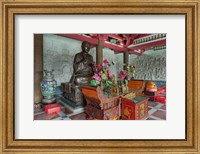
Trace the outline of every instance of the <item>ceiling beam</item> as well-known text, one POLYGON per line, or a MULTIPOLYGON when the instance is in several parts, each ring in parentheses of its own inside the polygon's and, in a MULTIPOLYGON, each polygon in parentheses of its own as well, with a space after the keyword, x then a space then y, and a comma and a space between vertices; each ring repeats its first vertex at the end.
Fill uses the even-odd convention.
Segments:
MULTIPOLYGON (((106 40, 110 35, 109 34, 105 35, 97 35, 99 36, 98 38, 94 38, 86 35, 78 34, 56 34, 59 36, 65 37, 81 41, 86 41, 92 44, 90 45, 93 47, 95 47, 98 43, 99 39, 100 39, 104 42, 102 43, 103 47, 106 47, 111 49, 115 51, 116 54, 124 52, 127 52, 127 47, 125 47, 115 44, 111 43, 106 40)), ((131 54, 141 55, 141 53, 134 51, 136 49, 133 49, 132 47, 128 49, 128 52, 131 54)), ((118 35, 110 34, 116 36, 118 35)), ((131 39, 130 37, 129 39, 131 39)))
POLYGON ((124 41, 123 37, 120 36, 116 34, 108 34, 108 36, 115 39, 119 41, 122 46, 124 46, 124 41))
POLYGON ((123 38, 118 35, 114 34, 109 34, 108 36, 112 38, 116 39, 120 41, 123 41, 123 38))
POLYGON ((139 45, 141 44, 136 45, 132 45, 128 47, 130 49, 134 51, 135 50, 148 50, 153 47, 155 46, 166 45, 166 39, 162 39, 160 40, 145 42, 146 43, 139 45))
POLYGON ((107 41, 104 41, 103 44, 103 46, 117 51, 124 52, 126 51, 126 48, 123 47, 115 44, 113 44, 107 41))
POLYGON ((98 44, 98 39, 94 38, 93 38, 89 36, 78 34, 57 34, 57 35, 69 38, 81 41, 86 41, 90 43, 95 45, 98 44))
POLYGON ((141 55, 142 54, 142 50, 139 52, 137 52, 133 50, 128 49, 129 54, 141 55))
MULTIPOLYGON (((69 38, 81 41, 87 41, 92 44, 97 45, 99 40, 95 38, 92 38, 88 36, 77 34, 56 34, 60 36, 69 38)), ((122 52, 126 51, 126 48, 123 47, 115 44, 110 43, 106 41, 102 41, 104 42, 102 44, 104 48, 105 47, 109 48, 113 50, 121 51, 122 52)))

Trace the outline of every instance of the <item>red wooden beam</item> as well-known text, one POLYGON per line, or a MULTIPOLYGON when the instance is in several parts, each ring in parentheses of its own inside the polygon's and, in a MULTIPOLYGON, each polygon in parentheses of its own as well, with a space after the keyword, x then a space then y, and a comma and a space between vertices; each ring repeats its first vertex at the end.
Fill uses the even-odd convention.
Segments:
POLYGON ((118 35, 114 34, 108 34, 108 36, 118 40, 121 41, 123 41, 123 38, 118 35))
POLYGON ((88 34, 93 37, 97 37, 97 34, 88 34))
POLYGON ((117 54, 125 52, 129 52, 129 54, 132 54, 141 55, 143 51, 141 49, 141 52, 137 52, 130 49, 127 50, 129 51, 122 51, 114 50, 114 54, 117 54))
POLYGON ((147 50, 151 48, 152 47, 161 45, 165 45, 166 43, 166 39, 161 39, 163 40, 159 40, 152 42, 147 42, 144 44, 132 46, 127 47, 132 50, 132 51, 141 49, 142 50, 147 50))
POLYGON ((98 44, 98 39, 90 37, 91 36, 87 36, 79 34, 57 34, 57 35, 69 38, 81 41, 86 41, 92 44, 96 44, 94 45, 98 44))
MULTIPOLYGON (((93 38, 89 36, 78 34, 56 34, 60 36, 69 38, 81 41, 87 41, 93 45, 90 46, 95 47, 95 45, 97 45, 99 40, 97 38, 93 38)), ((103 43, 102 45, 105 47, 109 48, 115 51, 118 51, 119 53, 121 52, 125 52, 128 50, 126 49, 128 48, 124 47, 114 44, 108 42, 103 40, 103 43)), ((135 52, 132 50, 131 49, 131 53, 139 55, 139 53, 135 52)), ((101 40, 102 39, 103 39, 103 35, 99 35, 101 40)), ((104 38, 104 39, 108 37, 107 36, 105 37, 104 38)))
POLYGON ((129 54, 141 55, 142 54, 142 50, 139 52, 137 52, 133 50, 128 49, 130 50, 128 50, 129 54))
MULTIPOLYGON (((99 43, 97 42, 100 40, 93 38, 92 38, 88 36, 77 34, 57 34, 57 35, 70 38, 82 41, 88 41, 90 43, 95 45, 99 43)), ((126 48, 124 48, 118 45, 112 44, 106 41, 103 41, 103 45, 102 43, 103 46, 114 50, 121 51, 126 51, 126 48)), ((100 37, 102 37, 101 35, 100 37)))
POLYGON ((108 34, 104 34, 103 36, 103 40, 106 41, 108 40, 108 34))
POLYGON ((104 41, 103 44, 103 46, 117 51, 125 52, 126 50, 126 48, 120 46, 115 44, 110 43, 106 41, 104 41))
POLYGON ((118 40, 123 47, 124 45, 124 38, 116 34, 108 34, 109 37, 113 38, 118 40))
POLYGON ((133 33, 134 39, 136 39, 144 37, 151 35, 153 34, 136 34, 134 35, 133 33))

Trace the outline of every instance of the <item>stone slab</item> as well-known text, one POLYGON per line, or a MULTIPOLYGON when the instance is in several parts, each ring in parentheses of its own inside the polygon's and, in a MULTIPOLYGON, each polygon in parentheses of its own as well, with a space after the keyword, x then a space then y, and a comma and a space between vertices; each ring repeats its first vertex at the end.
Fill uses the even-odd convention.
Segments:
POLYGON ((64 105, 64 107, 68 109, 73 112, 78 112, 86 110, 85 109, 85 107, 81 105, 77 105, 74 103, 72 103, 74 102, 70 100, 63 97, 57 101, 60 101, 58 102, 64 105))

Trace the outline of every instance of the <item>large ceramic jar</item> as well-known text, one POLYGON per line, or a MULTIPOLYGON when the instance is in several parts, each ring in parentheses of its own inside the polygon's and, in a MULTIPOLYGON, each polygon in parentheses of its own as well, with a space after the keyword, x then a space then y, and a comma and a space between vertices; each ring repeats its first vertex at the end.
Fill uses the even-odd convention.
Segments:
POLYGON ((146 84, 146 91, 152 92, 156 92, 158 88, 157 87, 155 83, 151 81, 148 81, 146 84))
POLYGON ((55 96, 57 87, 57 83, 55 79, 54 80, 53 70, 44 70, 43 82, 42 80, 41 85, 41 87, 43 98, 42 102, 46 104, 51 103, 53 103, 54 102, 56 98, 55 96))

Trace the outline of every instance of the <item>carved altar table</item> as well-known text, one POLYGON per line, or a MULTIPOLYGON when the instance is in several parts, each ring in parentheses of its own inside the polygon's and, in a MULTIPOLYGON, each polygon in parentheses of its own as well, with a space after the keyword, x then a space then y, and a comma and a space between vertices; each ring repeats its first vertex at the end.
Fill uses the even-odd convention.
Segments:
POLYGON ((111 95, 110 97, 106 97, 103 92, 103 91, 100 86, 95 87, 85 86, 81 86, 82 90, 82 92, 85 98, 87 103, 86 105, 86 109, 85 111, 89 118, 91 118, 101 120, 110 120, 115 118, 119 116, 119 110, 120 106, 119 101, 120 95, 111 95))
MULTIPOLYGON (((103 91, 100 86, 95 87, 91 86, 81 86, 82 90, 82 92, 86 100, 86 107, 85 111, 89 119, 107 120, 111 120, 118 119, 120 115, 121 107, 120 98, 127 93, 122 94, 118 95, 112 93, 109 97, 105 95, 104 95, 103 91)), ((135 92, 136 93, 141 92, 143 87, 143 81, 139 81, 139 82, 136 80, 128 84, 130 85, 128 93, 135 92), (137 87, 134 86, 137 85, 137 87)))

